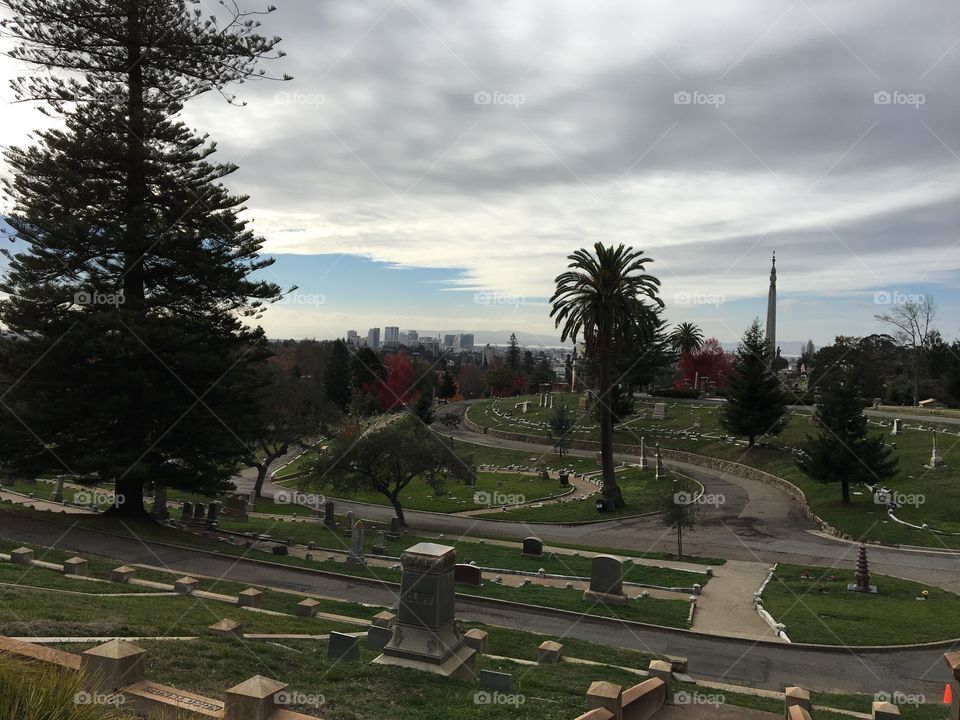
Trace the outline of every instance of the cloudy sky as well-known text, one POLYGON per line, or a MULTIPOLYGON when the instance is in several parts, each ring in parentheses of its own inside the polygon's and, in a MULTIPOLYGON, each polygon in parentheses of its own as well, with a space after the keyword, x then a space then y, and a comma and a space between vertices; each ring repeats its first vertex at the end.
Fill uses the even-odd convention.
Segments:
MULTIPOLYGON (((828 342, 837 334, 863 335, 880 330, 873 317, 888 299, 923 293, 937 298, 944 336, 960 335, 958 276, 960 272, 960 97, 960 5, 948 1, 902 2, 830 1, 618 2, 411 0, 330 1, 293 0, 266 18, 266 34, 279 34, 288 55, 270 69, 295 76, 290 83, 253 83, 239 88, 247 107, 234 109, 213 95, 194 101, 185 118, 219 141, 220 155, 241 165, 230 186, 250 194, 250 215, 277 262, 272 271, 281 283, 301 286, 297 294, 269 311, 263 324, 272 335, 331 337, 377 325, 435 329, 520 330, 555 338, 545 301, 569 251, 596 241, 633 245, 649 254, 671 321, 693 320, 724 341, 735 340, 754 315, 763 315, 771 252, 778 252, 780 339, 828 342)), ((2 143, 19 143, 40 117, 23 106, 12 106, 4 89, 2 143)), ((10 76, 18 67, 2 60, 0 74, 10 76)))

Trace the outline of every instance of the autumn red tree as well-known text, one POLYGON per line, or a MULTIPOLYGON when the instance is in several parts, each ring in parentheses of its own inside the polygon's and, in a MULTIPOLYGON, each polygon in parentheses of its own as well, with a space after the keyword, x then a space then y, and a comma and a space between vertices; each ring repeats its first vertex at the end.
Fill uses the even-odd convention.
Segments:
POLYGON ((387 412, 403 407, 415 401, 420 394, 414 387, 415 383, 414 370, 406 353, 400 352, 386 355, 383 363, 386 370, 386 379, 375 383, 369 383, 363 390, 376 395, 379 401, 382 411, 387 412))
POLYGON ((481 397, 484 387, 484 383, 481 371, 474 365, 469 363, 462 366, 459 372, 457 380, 458 388, 459 392, 463 399, 469 399, 481 397))
POLYGON ((698 376, 701 380, 708 379, 715 387, 726 387, 733 365, 731 357, 725 352, 717 338, 710 338, 704 342, 700 349, 684 353, 680 359, 680 368, 683 375, 684 384, 692 385, 698 376))

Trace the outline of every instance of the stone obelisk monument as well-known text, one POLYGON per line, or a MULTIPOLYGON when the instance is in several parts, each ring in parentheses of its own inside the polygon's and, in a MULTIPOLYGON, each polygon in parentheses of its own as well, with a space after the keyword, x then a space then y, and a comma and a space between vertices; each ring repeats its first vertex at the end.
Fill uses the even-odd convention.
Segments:
POLYGON ((775 264, 776 263, 775 251, 773 254, 768 295, 768 299, 766 323, 766 339, 771 351, 771 358, 776 358, 777 353, 776 330, 776 299, 777 295, 776 282, 777 277, 775 264))

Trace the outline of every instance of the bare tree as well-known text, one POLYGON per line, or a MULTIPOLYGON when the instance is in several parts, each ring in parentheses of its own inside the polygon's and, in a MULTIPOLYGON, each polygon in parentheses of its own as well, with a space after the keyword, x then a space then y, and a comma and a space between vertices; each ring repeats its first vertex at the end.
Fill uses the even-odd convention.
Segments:
POLYGON ((937 306, 933 299, 925 295, 921 295, 916 299, 909 298, 902 302, 894 304, 889 314, 875 315, 876 319, 893 327, 893 335, 899 346, 907 351, 910 363, 913 403, 915 407, 919 402, 919 383, 924 355, 928 347, 934 328, 937 306))

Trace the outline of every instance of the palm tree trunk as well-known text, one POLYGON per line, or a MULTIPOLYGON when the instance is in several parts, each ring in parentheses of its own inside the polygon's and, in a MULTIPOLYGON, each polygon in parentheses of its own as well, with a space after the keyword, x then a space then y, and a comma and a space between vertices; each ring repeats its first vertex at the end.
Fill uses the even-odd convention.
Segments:
POLYGON ((600 418, 600 440, 602 471, 603 481, 602 494, 605 499, 612 500, 614 508, 622 508, 625 504, 621 490, 618 485, 614 474, 613 451, 613 418, 611 406, 612 396, 611 363, 609 338, 603 335, 599 339, 598 357, 600 380, 599 386, 600 418))

